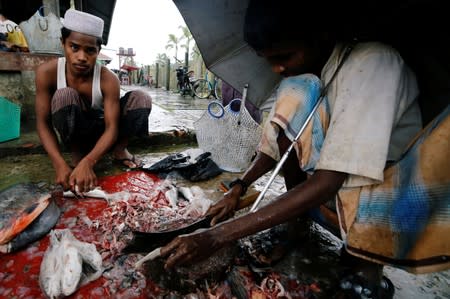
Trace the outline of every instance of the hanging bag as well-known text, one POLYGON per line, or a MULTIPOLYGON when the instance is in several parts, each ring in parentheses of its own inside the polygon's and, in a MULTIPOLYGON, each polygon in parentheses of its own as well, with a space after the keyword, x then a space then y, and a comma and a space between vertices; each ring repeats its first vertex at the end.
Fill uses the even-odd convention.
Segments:
POLYGON ((29 20, 21 22, 19 25, 28 43, 28 46, 31 53, 59 54, 63 56, 63 51, 61 41, 61 29, 63 26, 59 18, 51 12, 45 17, 41 6, 29 20))
POLYGON ((248 87, 245 86, 242 99, 235 99, 224 107, 220 102, 216 101, 210 103, 207 110, 194 124, 198 144, 200 148, 207 152, 211 152, 213 161, 223 170, 231 172, 241 172, 247 169, 255 153, 262 134, 262 128, 259 124, 255 122, 245 106, 245 101, 248 87), (236 106, 239 106, 238 111, 236 106))

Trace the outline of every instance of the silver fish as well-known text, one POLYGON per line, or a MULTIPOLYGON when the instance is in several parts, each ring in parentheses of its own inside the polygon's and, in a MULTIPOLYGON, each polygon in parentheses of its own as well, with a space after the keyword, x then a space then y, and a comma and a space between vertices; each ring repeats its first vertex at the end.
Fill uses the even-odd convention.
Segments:
POLYGON ((58 298, 62 293, 60 281, 58 275, 61 271, 61 264, 60 260, 54 257, 59 255, 60 248, 59 247, 59 240, 56 232, 51 230, 50 235, 50 244, 44 255, 40 268, 39 281, 41 290, 43 291, 48 298, 58 298))
POLYGON ((80 241, 75 238, 69 229, 61 229, 50 231, 50 243, 49 247, 45 253, 41 265, 39 279, 41 290, 50 298, 60 298, 62 295, 67 296, 72 294, 81 286, 100 277, 103 271, 101 255, 97 251, 95 245, 80 241), (91 267, 83 267, 83 265, 88 265, 91 267))
POLYGON ((81 279, 82 269, 82 259, 78 251, 67 239, 62 242, 61 253, 61 258, 62 268, 60 280, 61 282, 61 289, 62 293, 66 296, 70 295, 76 291, 81 279))
POLYGON ((165 194, 166 198, 168 199, 171 206, 174 210, 177 206, 178 200, 178 191, 176 187, 172 185, 168 185, 167 188, 167 189, 164 194, 165 194))
POLYGON ((64 197, 77 197, 78 195, 79 194, 83 196, 83 197, 96 198, 104 199, 108 200, 108 194, 103 190, 99 187, 96 187, 96 188, 87 192, 81 192, 83 193, 76 192, 76 194, 71 191, 65 191, 63 194, 64 197))

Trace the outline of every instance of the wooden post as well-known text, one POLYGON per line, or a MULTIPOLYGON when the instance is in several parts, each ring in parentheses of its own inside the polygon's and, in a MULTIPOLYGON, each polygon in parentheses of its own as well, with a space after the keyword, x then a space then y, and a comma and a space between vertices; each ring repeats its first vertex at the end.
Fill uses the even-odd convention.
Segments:
POLYGON ((166 66, 166 90, 169 91, 170 85, 170 59, 167 59, 166 66))
POLYGON ((158 88, 159 86, 159 63, 156 63, 155 68, 156 68, 155 73, 155 88, 158 88))

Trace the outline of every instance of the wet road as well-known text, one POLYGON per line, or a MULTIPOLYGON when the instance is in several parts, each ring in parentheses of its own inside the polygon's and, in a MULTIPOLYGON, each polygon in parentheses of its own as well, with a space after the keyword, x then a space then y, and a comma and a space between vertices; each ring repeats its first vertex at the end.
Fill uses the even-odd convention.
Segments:
MULTIPOLYGON (((158 89, 146 89, 153 98, 154 106, 149 121, 150 135, 162 135, 172 132, 193 132, 194 123, 204 112, 208 104, 208 100, 193 99, 189 97, 183 98, 176 94, 158 89)), ((318 277, 323 281, 334 279, 331 269, 337 269, 337 253, 341 245, 339 240, 319 227, 315 225, 315 242, 309 242, 304 245, 303 250, 295 250, 289 253, 277 266, 286 271, 301 272, 302 275, 318 277)), ((401 299, 418 298, 450 298, 450 271, 421 275, 413 275, 401 270, 390 267, 385 267, 385 275, 391 279, 396 288, 395 298, 401 299)), ((0 190, 14 183, 31 181, 51 184, 55 173, 45 153, 35 153, 23 155, 9 155, 0 159, 0 190)), ((143 147, 131 145, 130 150, 147 163, 151 164, 172 153, 180 152, 192 146, 192 144, 173 145, 161 143, 143 147)), ((208 191, 215 200, 221 196, 218 187, 221 180, 228 180, 240 175, 235 173, 224 173, 214 179, 196 184, 208 191)), ((106 156, 97 166, 97 174, 101 176, 118 173, 124 170, 112 163, 111 157, 106 156)), ((278 177, 271 186, 270 192, 266 195, 265 202, 269 201, 285 191, 282 178, 278 177)), ((254 187, 258 190, 262 190, 270 174, 255 182, 254 187)), ((36 142, 36 136, 27 131, 27 137, 36 142)), ((15 140, 13 144, 25 143, 29 140, 15 140)), ((69 159, 69 155, 65 154, 65 158, 69 159)))

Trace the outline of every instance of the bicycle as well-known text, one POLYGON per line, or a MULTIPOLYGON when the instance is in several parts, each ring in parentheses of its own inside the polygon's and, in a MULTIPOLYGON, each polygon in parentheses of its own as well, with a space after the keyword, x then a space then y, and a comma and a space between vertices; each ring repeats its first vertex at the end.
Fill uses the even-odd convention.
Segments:
POLYGON ((214 75, 214 77, 213 81, 209 81, 208 76, 208 72, 205 73, 205 78, 196 80, 194 88, 194 92, 196 96, 202 99, 210 98, 212 95, 213 99, 219 99, 219 101, 222 97, 222 91, 221 93, 222 85, 222 80, 218 77, 214 75))
POLYGON ((193 71, 188 71, 187 67, 181 66, 180 66, 174 71, 176 71, 177 81, 177 87, 179 91, 182 96, 189 95, 193 97, 194 97, 194 88, 193 84, 197 81, 193 78, 193 71))

